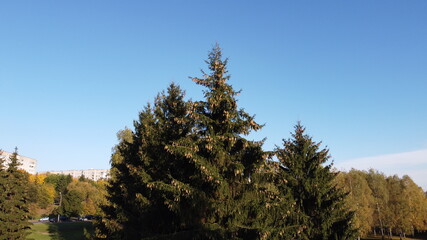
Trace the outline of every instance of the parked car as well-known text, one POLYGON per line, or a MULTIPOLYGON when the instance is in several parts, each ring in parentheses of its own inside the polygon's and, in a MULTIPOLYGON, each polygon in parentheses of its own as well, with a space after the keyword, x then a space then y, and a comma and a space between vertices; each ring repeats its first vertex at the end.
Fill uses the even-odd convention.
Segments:
POLYGON ((49 217, 44 217, 39 219, 40 222, 45 221, 49 221, 49 217))

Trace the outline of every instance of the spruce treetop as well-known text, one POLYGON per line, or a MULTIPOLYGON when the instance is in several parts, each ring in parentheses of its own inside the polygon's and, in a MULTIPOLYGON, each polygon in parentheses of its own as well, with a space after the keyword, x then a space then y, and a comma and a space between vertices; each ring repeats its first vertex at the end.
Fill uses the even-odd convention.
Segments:
POLYGON ((231 133, 236 135, 241 134, 247 135, 252 130, 258 130, 262 127, 254 121, 254 117, 243 111, 243 109, 237 109, 237 101, 235 97, 241 92, 239 91, 235 91, 231 85, 227 83, 230 77, 227 70, 228 58, 223 60, 221 49, 217 43, 208 56, 208 60, 204 61, 208 64, 208 67, 211 72, 207 75, 202 69, 203 78, 192 78, 195 83, 209 88, 204 93, 207 102, 196 102, 196 112, 201 113, 194 116, 197 119, 201 119, 208 127, 207 131, 214 135, 221 134, 231 133), (205 115, 205 117, 201 116, 200 114, 205 115))
POLYGON ((18 159, 18 151, 17 147, 15 147, 15 151, 12 154, 10 158, 10 162, 8 166, 8 171, 16 171, 21 164, 18 159))
MULTIPOLYGON (((299 170, 300 171, 312 171, 316 169, 322 164, 326 162, 330 159, 329 150, 326 148, 319 150, 322 142, 315 143, 312 138, 305 133, 305 129, 299 121, 295 127, 294 133, 291 133, 292 138, 287 140, 283 140, 284 151, 279 151, 280 157, 282 163, 285 168, 289 170, 296 171, 300 174, 299 170), (302 157, 307 159, 295 159, 295 157, 301 158, 302 157)), ((324 167, 328 170, 332 167, 332 163, 324 167)))

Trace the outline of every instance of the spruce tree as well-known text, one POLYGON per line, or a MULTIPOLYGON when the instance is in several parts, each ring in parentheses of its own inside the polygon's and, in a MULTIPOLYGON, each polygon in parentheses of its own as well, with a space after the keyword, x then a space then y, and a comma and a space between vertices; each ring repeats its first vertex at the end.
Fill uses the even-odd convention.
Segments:
POLYGON ((244 199, 248 199, 245 204, 248 211, 248 218, 250 225, 258 230, 258 234, 257 238, 262 239, 293 239, 298 228, 294 220, 296 216, 292 203, 294 202, 291 190, 284 182, 285 181, 280 173, 278 162, 268 159, 258 171, 251 175, 251 183, 250 188, 245 193, 244 199))
MULTIPOLYGON (((190 103, 184 100, 184 94, 177 85, 171 84, 166 94, 162 93, 156 99, 152 108, 150 104, 139 114, 139 120, 134 123, 135 128, 134 132, 127 130, 123 133, 128 137, 124 137, 117 147, 112 159, 111 179, 109 183, 108 192, 109 205, 104 207, 105 218, 98 228, 101 234, 111 239, 138 239, 161 236, 180 231, 189 227, 192 223, 179 215, 181 198, 189 193, 188 184, 191 180, 191 168, 188 168, 184 157, 175 155, 168 150, 168 146, 172 144, 177 140, 187 135, 192 129, 192 123, 188 116, 190 103)), ((188 208, 183 211, 188 215, 188 208)))
POLYGON ((5 171, 1 165, 0 167, 0 195, 1 193, 0 202, 0 239, 16 240, 25 239, 28 234, 27 228, 29 229, 30 223, 28 222, 29 216, 27 188, 29 180, 28 178, 28 174, 22 170, 18 169, 19 164, 17 148, 10 158, 10 162, 5 171))
POLYGON ((313 142, 312 138, 304 134, 305 129, 299 122, 295 127, 295 132, 292 134, 292 138, 283 142, 283 148, 277 148, 276 153, 281 166, 281 174, 285 184, 291 189, 294 199, 297 218, 293 219, 299 227, 293 239, 314 239, 318 240, 337 239, 349 239, 354 237, 355 231, 352 227, 353 212, 346 210, 344 204, 344 199, 346 194, 336 187, 334 183, 335 173, 331 171, 332 164, 325 165, 330 157, 328 149, 320 149, 320 143, 313 142))
POLYGON ((8 213, 6 210, 7 190, 8 188, 6 168, 5 164, 5 160, 2 156, 3 151, 1 149, 0 152, 0 239, 5 239, 1 236, 7 232, 7 228, 6 224, 3 224, 3 220, 4 222, 8 217, 8 213))
POLYGON ((250 131, 260 129, 260 125, 254 122, 253 117, 237 107, 236 92, 227 82, 229 78, 226 68, 227 60, 222 60, 220 47, 215 47, 209 55, 208 65, 211 72, 202 78, 193 78, 195 82, 206 87, 205 101, 194 102, 184 101, 184 93, 175 84, 169 87, 167 94, 163 93, 156 98, 153 106, 149 105, 140 113, 139 120, 134 123, 134 131, 127 130, 125 136, 115 149, 112 159, 111 178, 108 189, 108 205, 104 207, 105 216, 97 228, 100 237, 111 239, 214 239, 257 238, 262 232, 249 216, 247 192, 251 189, 251 175, 257 172, 264 159, 264 153, 261 148, 262 142, 249 141, 244 138, 250 131))
POLYGON ((195 126, 194 131, 189 140, 179 142, 170 150, 185 157, 196 167, 196 174, 193 186, 201 191, 206 199, 206 206, 202 211, 202 225, 207 237, 224 239, 256 237, 261 231, 250 224, 245 210, 246 204, 245 194, 250 186, 251 175, 257 171, 263 162, 264 154, 261 147, 263 142, 248 141, 245 136, 254 130, 258 130, 262 127, 254 121, 254 117, 250 115, 243 110, 238 108, 236 97, 240 92, 234 90, 228 82, 230 77, 227 71, 227 65, 228 59, 223 60, 221 50, 217 44, 210 53, 207 62, 210 73, 203 72, 203 78, 192 78, 196 83, 207 88, 204 92, 205 101, 195 102, 191 117, 195 120, 195 126))

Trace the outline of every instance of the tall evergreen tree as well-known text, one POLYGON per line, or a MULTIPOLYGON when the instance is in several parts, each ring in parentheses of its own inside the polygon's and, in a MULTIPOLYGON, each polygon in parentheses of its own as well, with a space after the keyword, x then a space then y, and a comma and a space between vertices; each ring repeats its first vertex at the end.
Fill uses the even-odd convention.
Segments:
POLYGON ((295 127, 295 132, 292 134, 292 138, 283 142, 283 148, 276 148, 277 157, 281 165, 281 173, 284 180, 283 184, 289 186, 293 193, 295 200, 295 210, 298 217, 295 219, 295 223, 300 227, 293 239, 315 239, 319 240, 334 239, 349 239, 354 236, 354 230, 351 223, 354 214, 345 209, 344 200, 345 194, 336 187, 333 182, 336 174, 331 171, 331 165, 324 165, 330 157, 327 149, 320 149, 320 143, 313 142, 312 138, 304 134, 305 129, 299 122, 295 127))
POLYGON ((17 149, 11 156, 9 165, 5 171, 1 165, 0 168, 0 239, 16 240, 25 239, 28 234, 27 229, 29 229, 30 224, 28 221, 29 215, 27 190, 28 182, 28 173, 18 169, 19 164, 17 149))
POLYGON ((211 72, 202 78, 193 78, 195 82, 206 87, 205 96, 206 100, 194 103, 184 101, 182 91, 175 85, 170 86, 167 93, 158 96, 152 108, 149 104, 140 114, 139 120, 134 123, 136 129, 131 133, 132 138, 120 142, 112 159, 112 177, 110 181, 108 200, 110 204, 103 208, 106 216, 98 228, 101 234, 111 239, 141 239, 145 238, 168 239, 221 239, 246 238, 250 235, 256 237, 261 233, 248 217, 247 199, 245 194, 250 187, 251 177, 263 162, 262 142, 247 141, 244 136, 252 130, 258 130, 261 126, 254 122, 253 117, 237 107, 236 92, 227 82, 229 78, 226 68, 227 60, 222 60, 221 51, 217 45, 209 55, 208 65, 211 72))
POLYGON ((221 236, 226 239, 233 238, 247 237, 247 234, 257 234, 258 230, 247 224, 247 216, 244 211, 246 199, 244 197, 250 183, 250 176, 260 167, 264 160, 264 153, 261 148, 262 142, 249 141, 243 137, 254 130, 258 130, 262 127, 254 121, 254 117, 250 115, 243 110, 238 108, 236 97, 239 92, 235 91, 228 82, 230 77, 227 70, 227 59, 223 60, 221 50, 217 44, 210 53, 207 62, 210 72, 206 73, 202 71, 204 77, 192 79, 198 84, 208 88, 204 91, 205 101, 195 102, 191 117, 195 120, 194 134, 190 136, 190 141, 181 141, 171 150, 184 156, 196 167, 197 183, 194 187, 201 190, 206 198, 207 206, 202 212, 203 216, 202 222, 204 229, 214 234, 215 238, 221 236))

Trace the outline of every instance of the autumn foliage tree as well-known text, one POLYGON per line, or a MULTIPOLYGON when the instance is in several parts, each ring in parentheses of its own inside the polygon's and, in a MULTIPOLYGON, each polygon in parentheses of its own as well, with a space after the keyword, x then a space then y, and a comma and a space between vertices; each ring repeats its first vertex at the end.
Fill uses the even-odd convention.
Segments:
POLYGON ((359 236, 365 237, 371 234, 376 235, 380 235, 391 238, 394 235, 404 237, 409 235, 414 236, 418 233, 427 230, 427 198, 422 188, 415 184, 409 176, 405 175, 401 178, 396 175, 391 176, 387 176, 380 172, 373 169, 366 171, 362 171, 353 169, 348 172, 340 172, 337 179, 338 186, 349 193, 345 201, 348 208, 355 211, 355 218, 352 224, 359 229, 359 236))
POLYGON ((345 199, 345 207, 355 212, 355 217, 352 224, 358 231, 358 236, 362 237, 366 236, 372 232, 374 224, 375 202, 372 192, 367 181, 365 172, 352 169, 352 170, 347 173, 343 172, 339 173, 336 179, 337 185, 344 191, 349 193, 345 199))
POLYGON ((29 180, 28 186, 29 188, 28 192, 30 213, 32 218, 38 217, 40 214, 47 215, 53 211, 54 205, 55 194, 56 194, 54 185, 49 183, 45 182, 46 174, 36 174, 34 175, 30 175, 29 180))

